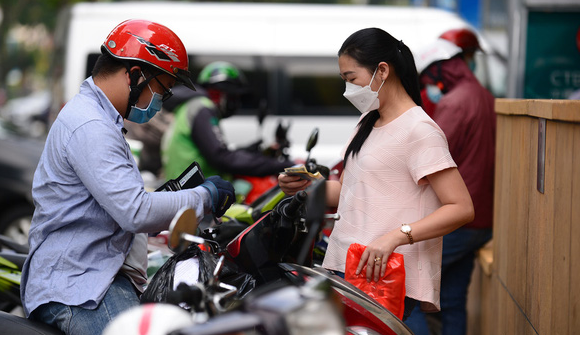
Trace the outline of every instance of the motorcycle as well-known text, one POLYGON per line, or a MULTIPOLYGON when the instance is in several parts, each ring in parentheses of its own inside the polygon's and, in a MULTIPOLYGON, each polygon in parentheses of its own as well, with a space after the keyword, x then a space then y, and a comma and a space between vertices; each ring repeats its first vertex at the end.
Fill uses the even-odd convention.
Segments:
POLYGON ((320 180, 312 184, 307 191, 303 191, 283 200, 270 212, 263 215, 260 219, 237 236, 226 247, 225 255, 242 269, 255 277, 258 285, 274 281, 287 280, 299 285, 315 277, 324 277, 329 279, 333 290, 341 301, 344 307, 343 313, 348 333, 357 334, 412 334, 408 327, 398 318, 368 295, 335 274, 320 267, 313 268, 312 248, 325 219, 337 219, 338 215, 325 215, 325 182, 320 180))
POLYGON ((233 264, 225 261, 224 256, 201 251, 198 246, 205 244, 205 240, 194 235, 197 226, 194 210, 184 209, 178 213, 171 224, 168 239, 168 245, 175 253, 175 260, 188 267, 188 271, 180 270, 172 262, 161 269, 142 297, 147 303, 155 300, 156 304, 146 303, 122 313, 105 329, 104 334, 185 334, 189 335, 214 334, 344 334, 344 325, 335 305, 330 297, 330 290, 328 280, 321 276, 301 286, 280 282, 272 283, 250 291, 242 295, 239 289, 246 289, 244 277, 244 284, 232 284, 223 281, 232 277, 223 274, 223 268, 233 264), (213 260, 207 258, 217 258, 212 275, 204 275, 213 260), (196 276, 191 274, 192 271, 200 273, 196 276), (172 282, 174 286, 169 286, 167 282, 172 282))
MULTIPOLYGON (((226 212, 222 218, 223 222, 220 224, 203 222, 200 226, 200 236, 207 240, 213 240, 219 243, 222 249, 237 235, 255 222, 265 213, 270 211, 287 196, 277 184, 264 193, 250 204, 244 204, 234 203, 226 212)), ((310 135, 306 145, 306 150, 308 154, 306 161, 304 165, 304 170, 313 175, 319 172, 322 177, 327 178, 335 173, 325 166, 317 164, 315 159, 310 156, 312 149, 317 145, 319 131, 316 127, 310 135)))
MULTIPOLYGON (((343 304, 343 315, 346 322, 347 333, 356 334, 413 334, 406 325, 397 317, 365 293, 343 279, 320 267, 311 268, 313 262, 312 251, 315 240, 326 219, 337 219, 338 215, 325 215, 325 184, 323 180, 318 180, 306 191, 299 192, 295 196, 284 198, 270 211, 263 213, 257 221, 242 231, 224 247, 222 243, 228 240, 223 237, 209 249, 233 261, 239 268, 255 277, 258 286, 266 286, 270 283, 284 281, 300 287, 315 277, 328 279, 334 293, 343 304)), ((214 238, 208 238, 206 242, 211 242, 214 238)), ((224 227, 225 223, 216 228, 224 227)), ((200 236, 206 237, 207 233, 200 236)))
MULTIPOLYGON (((325 188, 324 181, 319 181, 313 184, 308 192, 301 192, 280 202, 273 210, 264 214, 260 219, 231 241, 223 252, 216 243, 205 248, 220 255, 220 260, 226 259, 235 262, 239 268, 255 277, 258 287, 247 296, 238 300, 239 308, 223 310, 220 314, 215 311, 202 317, 203 321, 173 330, 169 333, 178 334, 282 333, 287 334, 296 329, 297 325, 289 325, 280 333, 273 329, 265 330, 264 324, 278 323, 288 324, 286 317, 272 308, 301 299, 290 295, 304 295, 295 290, 312 289, 312 281, 325 282, 326 286, 330 286, 331 300, 340 300, 340 307, 331 307, 341 311, 344 322, 343 334, 413 334, 402 321, 377 302, 360 290, 336 275, 319 267, 314 268, 306 266, 312 263, 311 250, 315 235, 320 229, 324 219, 338 217, 334 215, 325 215, 325 188), (261 290, 273 291, 270 297, 277 302, 253 302, 251 296, 261 290), (267 310, 260 311, 251 305, 269 305, 267 310), (280 283, 295 292, 282 292, 280 283), (266 317, 279 319, 265 321, 266 317), (256 332, 258 328, 263 332, 256 332)), ((213 241, 197 237, 197 230, 192 228, 193 221, 180 223, 178 230, 173 226, 168 240, 169 246, 174 248, 184 240, 208 244, 213 241)), ((198 298, 198 300, 212 301, 214 305, 204 308, 213 310, 220 309, 215 305, 223 305, 223 298, 198 298)), ((319 320, 320 312, 315 316, 304 317, 304 319, 316 319, 315 324, 329 323, 329 320, 319 320)), ((199 303, 193 309, 200 309, 199 303)), ((190 219, 194 220, 193 212, 190 219)))
POLYGON ((170 334, 200 335, 207 334, 259 334, 292 335, 340 335, 345 333, 343 321, 336 308, 341 305, 336 305, 331 298, 329 286, 326 278, 313 279, 301 286, 294 285, 277 282, 256 290, 241 301, 240 305, 237 309, 213 318, 202 324, 197 324, 174 331, 170 334))

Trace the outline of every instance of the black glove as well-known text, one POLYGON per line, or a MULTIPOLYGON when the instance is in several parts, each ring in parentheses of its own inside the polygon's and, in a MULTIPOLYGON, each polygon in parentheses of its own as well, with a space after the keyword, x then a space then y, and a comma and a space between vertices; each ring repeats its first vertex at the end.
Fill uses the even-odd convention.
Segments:
POLYGON ((211 200, 212 204, 212 212, 216 218, 223 216, 226 211, 232 204, 235 200, 235 191, 233 185, 229 182, 222 179, 218 176, 211 176, 204 181, 200 186, 206 188, 210 193, 211 200))

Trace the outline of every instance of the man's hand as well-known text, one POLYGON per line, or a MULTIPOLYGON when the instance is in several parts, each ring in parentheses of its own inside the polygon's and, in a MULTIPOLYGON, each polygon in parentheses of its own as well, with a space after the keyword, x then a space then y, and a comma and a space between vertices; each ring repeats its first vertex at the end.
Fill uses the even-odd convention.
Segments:
POLYGON ((210 193, 212 205, 212 212, 216 218, 220 218, 232 204, 235 200, 235 191, 233 185, 229 182, 222 179, 218 176, 211 176, 205 180, 205 182, 199 185, 207 189, 210 193))

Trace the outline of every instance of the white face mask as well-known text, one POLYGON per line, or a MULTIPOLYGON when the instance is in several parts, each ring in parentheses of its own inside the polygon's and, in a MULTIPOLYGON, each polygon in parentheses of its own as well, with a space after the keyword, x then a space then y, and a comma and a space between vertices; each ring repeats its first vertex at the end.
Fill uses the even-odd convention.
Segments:
POLYGON ((362 113, 365 113, 379 108, 379 104, 378 93, 382 87, 384 80, 376 92, 372 91, 370 85, 373 81, 376 73, 376 68, 368 86, 362 87, 358 85, 353 84, 349 82, 346 82, 346 89, 343 95, 346 98, 362 113))

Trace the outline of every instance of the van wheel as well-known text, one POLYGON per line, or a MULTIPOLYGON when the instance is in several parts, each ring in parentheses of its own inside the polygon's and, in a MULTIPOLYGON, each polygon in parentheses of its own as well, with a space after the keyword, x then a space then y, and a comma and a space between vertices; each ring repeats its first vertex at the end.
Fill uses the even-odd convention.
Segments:
POLYGON ((4 214, 0 216, 0 233, 12 239, 18 243, 24 245, 28 245, 28 236, 30 229, 32 217, 35 208, 29 204, 19 204, 14 206, 10 206, 4 214))

